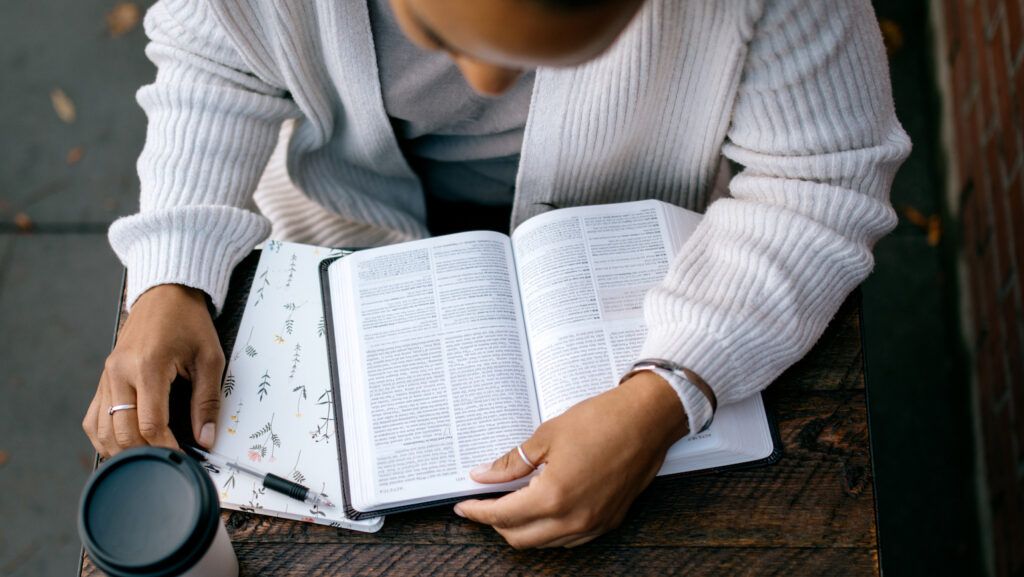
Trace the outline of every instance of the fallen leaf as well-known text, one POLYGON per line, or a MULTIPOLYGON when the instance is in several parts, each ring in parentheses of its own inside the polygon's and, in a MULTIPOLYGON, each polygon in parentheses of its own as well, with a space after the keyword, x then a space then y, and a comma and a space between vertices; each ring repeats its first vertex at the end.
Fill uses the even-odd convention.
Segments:
POLYGON ((78 456, 79 463, 82 468, 86 471, 92 471, 94 467, 95 455, 91 453, 80 452, 78 456))
POLYGON ((906 205, 901 208, 901 211, 906 219, 912 224, 919 227, 927 229, 929 218, 912 206, 906 205))
POLYGON ((9 455, 7 451, 0 450, 0 466, 1 466, 5 465, 8 461, 9 459, 9 455))
POLYGON ((891 56, 898 52, 903 46, 904 40, 902 29, 896 22, 890 19, 882 18, 879 22, 885 48, 888 56, 891 56))
POLYGON ((70 167, 76 164, 83 158, 84 150, 82 146, 78 146, 71 149, 68 153, 66 157, 66 162, 70 167))
POLYGON ((926 216, 914 207, 907 205, 903 205, 900 210, 906 220, 913 225, 918 227, 925 231, 927 244, 932 247, 938 246, 941 241, 942 231, 942 221, 940 216, 936 214, 926 216))
POLYGON ((111 37, 116 38, 122 36, 137 26, 141 18, 141 10, 134 2, 119 2, 107 13, 105 18, 108 31, 111 37))
POLYGON ((21 231, 26 232, 31 230, 33 226, 33 222, 31 218, 27 214, 23 212, 18 212, 14 218, 14 222, 17 228, 21 231))
POLYGON ((930 247, 934 247, 938 246, 941 240, 942 232, 942 227, 941 218, 937 215, 933 215, 928 218, 927 235, 927 243, 930 247))
POLYGON ((76 119, 76 111, 74 103, 61 88, 56 88, 51 91, 50 95, 52 104, 55 111, 60 120, 66 123, 73 123, 76 119))

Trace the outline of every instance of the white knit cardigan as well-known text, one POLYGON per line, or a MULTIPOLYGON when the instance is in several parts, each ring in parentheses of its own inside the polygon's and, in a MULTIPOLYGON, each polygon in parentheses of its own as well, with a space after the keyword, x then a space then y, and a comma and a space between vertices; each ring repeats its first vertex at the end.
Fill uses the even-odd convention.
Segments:
MULTIPOLYGON (((721 404, 737 401, 764 388, 814 344, 848 293, 871 272, 873 244, 897 223, 887 196, 895 173, 911 146, 895 115, 883 45, 869 0, 649 0, 610 50, 582 67, 538 70, 525 133, 511 225, 556 207, 656 198, 706 214, 662 283, 647 296, 644 313, 650 330, 641 356, 667 358, 691 368, 713 387, 721 404), (744 169, 730 181, 729 196, 710 203, 709 194, 723 155, 744 169)), ((161 0, 146 14, 147 56, 159 67, 155 82, 138 90, 138 100, 149 119, 146 145, 137 163, 141 182, 141 212, 116 221, 110 228, 110 243, 128 269, 128 302, 156 284, 178 283, 204 290, 220 310, 231 270, 270 230, 270 222, 253 208, 252 196, 286 118, 298 119, 286 160, 291 179, 308 197, 352 223, 353 245, 425 237, 422 187, 402 155, 384 109, 365 0, 161 0)), ((696 387, 687 387, 681 397, 691 423, 705 423, 711 408, 696 387)))

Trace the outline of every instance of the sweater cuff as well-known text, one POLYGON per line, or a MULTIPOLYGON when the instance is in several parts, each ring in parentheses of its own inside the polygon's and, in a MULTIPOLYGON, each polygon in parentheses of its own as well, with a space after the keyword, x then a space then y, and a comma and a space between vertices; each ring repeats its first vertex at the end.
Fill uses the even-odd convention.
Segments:
POLYGON ((239 208, 223 206, 184 206, 146 212, 118 219, 110 227, 108 237, 114 251, 127 269, 127 306, 129 310, 140 295, 150 288, 163 284, 178 284, 204 291, 209 296, 217 314, 222 310, 231 274, 236 265, 270 234, 270 222, 262 216, 239 208))
POLYGON ((664 379, 677 394, 682 404, 688 420, 688 436, 699 434, 704 424, 713 417, 713 410, 706 396, 690 381, 670 371, 658 368, 647 369, 664 379))
MULTIPOLYGON (((654 325, 650 328, 638 358, 659 358, 669 360, 687 368, 701 377, 715 393, 719 407, 734 400, 724 394, 733 374, 731 365, 733 353, 721 345, 720 341, 697 329, 692 324, 686 325, 671 323, 654 325)), ((713 414, 709 400, 695 385, 684 379, 677 377, 686 384, 677 389, 687 415, 692 434, 699 430, 713 414)))

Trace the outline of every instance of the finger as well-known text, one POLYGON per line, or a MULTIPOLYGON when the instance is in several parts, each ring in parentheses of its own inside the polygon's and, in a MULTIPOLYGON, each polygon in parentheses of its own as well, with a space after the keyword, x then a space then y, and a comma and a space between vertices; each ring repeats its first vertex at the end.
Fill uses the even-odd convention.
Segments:
POLYGON ((561 547, 568 543, 581 539, 582 534, 571 534, 560 538, 556 538, 541 545, 537 545, 538 548, 550 548, 561 547))
POLYGON ((193 385, 191 401, 191 417, 193 434, 198 443, 211 450, 215 442, 216 424, 219 416, 220 404, 220 385, 224 367, 224 357, 218 345, 216 353, 199 353, 195 366, 190 375, 193 385))
POLYGON ((546 444, 541 441, 537 433, 518 447, 514 447, 503 455, 491 463, 477 466, 470 471, 470 475, 473 480, 480 483, 500 483, 512 481, 527 476, 535 470, 534 465, 538 466, 545 462, 546 456, 546 444), (525 460, 519 451, 520 447, 527 458, 525 460))
POLYGON ((98 411, 100 404, 100 388, 98 385, 97 391, 92 400, 83 421, 82 425, 85 432, 96 453, 103 454, 104 451, 101 443, 99 443, 97 435, 97 427, 98 411))
POLYGON ((560 545, 562 547, 569 548, 573 548, 582 545, 591 541, 597 538, 601 533, 588 533, 579 536, 560 545))
POLYGON ((566 535, 568 529, 564 520, 559 519, 547 518, 530 523, 520 527, 510 528, 496 528, 497 532, 513 547, 517 549, 539 548, 554 547, 561 543, 578 540, 582 536, 578 534, 566 535))
POLYGON ((113 423, 108 411, 109 403, 108 379, 101 379, 100 402, 97 413, 97 437, 102 447, 101 456, 108 457, 115 455, 120 450, 115 441, 113 431, 113 423))
POLYGON ((141 378, 142 382, 136 383, 138 423, 140 434, 148 444, 175 449, 180 449, 169 427, 169 395, 171 383, 176 373, 171 366, 171 375, 162 375, 154 371, 141 378))
MULTIPOLYGON (((138 422, 138 415, 136 410, 127 409, 115 412, 111 417, 114 439, 118 447, 122 449, 146 444, 139 431, 138 422)), ((136 404, 136 390, 124 380, 108 380, 107 388, 111 399, 110 405, 136 404)))
POLYGON ((537 520, 550 514, 537 488, 533 486, 528 486, 498 498, 482 500, 474 499, 465 500, 457 504, 454 509, 455 513, 470 520, 500 528, 513 528, 537 520))

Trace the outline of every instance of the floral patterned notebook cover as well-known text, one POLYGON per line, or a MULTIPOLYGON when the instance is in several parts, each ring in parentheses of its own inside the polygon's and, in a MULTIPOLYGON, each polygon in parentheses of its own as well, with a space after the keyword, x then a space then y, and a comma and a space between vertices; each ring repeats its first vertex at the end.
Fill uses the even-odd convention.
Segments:
POLYGON ((222 402, 214 451, 267 473, 273 473, 327 494, 336 507, 324 510, 264 489, 259 480, 230 470, 210 471, 224 508, 368 532, 380 530, 383 517, 359 521, 345 517, 335 433, 333 400, 325 340, 325 326, 319 279, 319 264, 322 259, 345 254, 339 250, 270 240, 264 245, 234 346, 227 360, 227 371, 222 387, 222 402))

